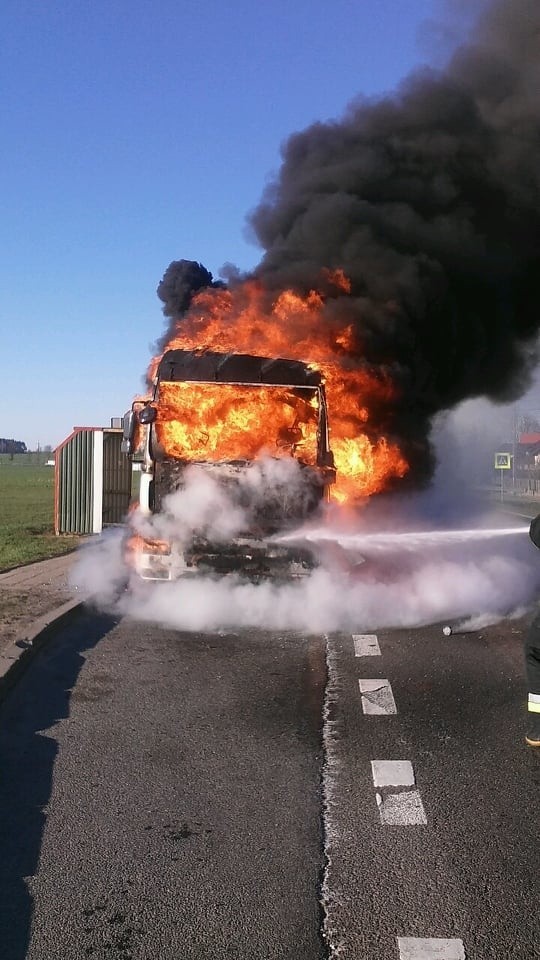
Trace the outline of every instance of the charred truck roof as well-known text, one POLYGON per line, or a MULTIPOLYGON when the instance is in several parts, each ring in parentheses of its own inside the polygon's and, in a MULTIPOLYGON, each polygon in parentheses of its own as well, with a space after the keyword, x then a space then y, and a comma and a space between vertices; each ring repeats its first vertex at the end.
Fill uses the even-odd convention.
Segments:
POLYGON ((158 367, 157 380, 170 382, 183 381, 272 385, 315 388, 321 384, 322 378, 320 373, 303 362, 281 358, 267 358, 244 354, 223 354, 218 352, 175 349, 167 351, 162 357, 158 367))

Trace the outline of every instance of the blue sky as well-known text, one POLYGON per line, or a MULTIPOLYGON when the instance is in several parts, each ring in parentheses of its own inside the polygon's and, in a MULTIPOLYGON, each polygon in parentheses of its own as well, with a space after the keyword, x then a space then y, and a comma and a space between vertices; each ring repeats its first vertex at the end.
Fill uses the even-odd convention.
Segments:
POLYGON ((29 448, 58 443, 77 425, 108 425, 111 416, 121 416, 140 388, 153 345, 166 326, 155 290, 170 261, 183 258, 201 261, 216 277, 227 260, 245 271, 259 262, 261 252, 246 237, 245 219, 280 164, 280 146, 288 135, 315 121, 340 116, 349 101, 358 94, 373 95, 390 90, 413 68, 427 62, 442 63, 457 36, 437 25, 446 9, 441 0, 308 0, 262 2, 195 0, 4 0, 0 14, 1 208, 0 308, 3 404, 0 419, 0 435, 25 441, 29 448))

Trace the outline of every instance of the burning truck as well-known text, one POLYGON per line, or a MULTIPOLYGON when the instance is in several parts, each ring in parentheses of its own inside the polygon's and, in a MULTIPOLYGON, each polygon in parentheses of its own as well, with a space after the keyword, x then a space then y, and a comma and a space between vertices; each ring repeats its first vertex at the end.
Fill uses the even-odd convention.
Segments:
POLYGON ((307 550, 280 544, 271 537, 304 521, 326 502, 337 475, 329 442, 328 414, 323 375, 309 364, 296 360, 192 349, 169 349, 160 357, 150 397, 135 401, 124 418, 123 452, 141 466, 137 527, 132 526, 126 544, 130 566, 145 580, 172 580, 190 573, 236 571, 256 577, 285 572, 289 575, 301 575, 313 567, 315 560, 307 550), (225 501, 241 520, 235 535, 217 542, 198 531, 181 531, 171 537, 169 524, 166 538, 145 535, 143 519, 165 517, 171 496, 185 489, 193 470, 203 471, 197 476, 214 481, 225 494, 225 501), (271 481, 264 484, 263 494, 254 479, 257 467, 262 463, 289 464, 291 469, 274 471, 271 481))

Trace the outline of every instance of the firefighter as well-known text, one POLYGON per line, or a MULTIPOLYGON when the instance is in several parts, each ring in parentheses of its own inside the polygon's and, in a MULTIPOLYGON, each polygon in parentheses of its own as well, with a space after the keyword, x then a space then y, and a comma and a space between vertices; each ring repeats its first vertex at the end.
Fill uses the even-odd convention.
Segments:
MULTIPOLYGON (((525 668, 528 687, 528 714, 529 722, 525 740, 530 747, 540 747, 540 606, 539 606, 526 634, 525 641, 525 668)), ((529 534, 533 543, 540 549, 540 513, 530 524, 529 534)))

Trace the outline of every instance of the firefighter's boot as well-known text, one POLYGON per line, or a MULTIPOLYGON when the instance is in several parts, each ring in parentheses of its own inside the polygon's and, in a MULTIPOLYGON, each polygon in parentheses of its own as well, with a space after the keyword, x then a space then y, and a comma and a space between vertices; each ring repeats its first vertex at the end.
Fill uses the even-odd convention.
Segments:
POLYGON ((532 747, 540 747, 540 695, 529 693, 528 702, 528 725, 525 739, 527 744, 532 747))

